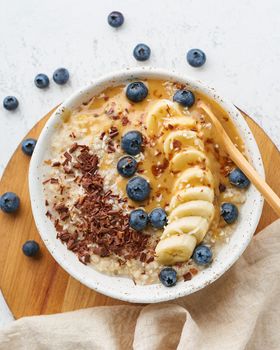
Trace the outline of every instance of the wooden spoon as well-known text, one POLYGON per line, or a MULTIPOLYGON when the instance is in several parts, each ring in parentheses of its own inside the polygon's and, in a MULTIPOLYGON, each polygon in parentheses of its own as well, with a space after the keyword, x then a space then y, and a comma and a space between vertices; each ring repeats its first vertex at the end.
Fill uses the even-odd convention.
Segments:
POLYGON ((202 101, 198 101, 198 107, 202 109, 210 118, 216 129, 221 137, 224 146, 227 152, 236 165, 237 165, 250 180, 264 197, 265 199, 273 209, 280 218, 280 198, 276 194, 269 186, 260 176, 252 166, 246 159, 233 143, 218 119, 209 107, 202 101))

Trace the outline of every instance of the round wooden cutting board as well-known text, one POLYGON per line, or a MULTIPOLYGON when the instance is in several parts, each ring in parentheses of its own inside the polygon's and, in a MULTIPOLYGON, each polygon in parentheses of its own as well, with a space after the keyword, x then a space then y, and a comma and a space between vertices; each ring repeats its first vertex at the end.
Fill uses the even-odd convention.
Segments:
MULTIPOLYGON (((19 146, 12 157, 7 166, 0 183, 0 194, 8 191, 12 191, 18 194, 21 200, 20 212, 10 215, 0 212, 0 235, 1 239, 0 250, 0 287, 9 306, 16 318, 31 315, 47 314, 68 311, 93 306, 124 304, 124 302, 112 299, 95 292, 84 286, 67 274, 54 260, 42 242, 35 226, 31 210, 28 188, 28 177, 29 157, 23 154, 19 146), (30 259, 23 255, 21 248, 24 242, 33 239, 40 243, 41 249, 41 255, 35 259, 30 259)), ((262 155, 266 173, 266 180, 280 196, 279 178, 280 160, 280 153, 272 142, 260 127, 255 124, 249 117, 244 115, 258 143, 262 155)), ((271 209, 265 204, 262 217, 257 229, 258 232, 277 218, 271 209)), ((27 137, 38 138, 41 130, 52 113, 52 110, 28 133, 27 137)))

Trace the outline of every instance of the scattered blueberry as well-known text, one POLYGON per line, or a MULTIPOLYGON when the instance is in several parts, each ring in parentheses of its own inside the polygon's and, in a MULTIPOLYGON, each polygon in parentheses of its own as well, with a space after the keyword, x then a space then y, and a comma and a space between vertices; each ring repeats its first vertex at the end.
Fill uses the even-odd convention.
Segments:
POLYGON ((137 169, 137 162, 133 157, 129 156, 125 156, 120 159, 119 160, 117 164, 117 169, 120 175, 124 177, 130 177, 135 174, 135 173, 137 169))
POLYGON ((198 49, 192 49, 187 52, 187 60, 189 64, 193 67, 200 67, 205 64, 206 60, 206 56, 204 52, 202 50, 198 49))
POLYGON ((10 111, 14 110, 18 107, 19 103, 16 97, 14 96, 8 96, 4 98, 3 103, 3 107, 8 110, 10 111))
POLYGON ((126 191, 129 198, 134 201, 142 201, 146 200, 149 196, 151 190, 150 185, 147 180, 141 177, 137 176, 129 180, 126 187, 126 191))
POLYGON ((137 209, 130 212, 129 223, 130 227, 131 227, 137 231, 140 231, 146 228, 148 221, 148 216, 146 212, 142 209, 137 209))
POLYGON ((144 100, 147 96, 148 94, 148 90, 146 86, 143 82, 131 82, 127 87, 126 91, 126 95, 129 100, 133 102, 140 102, 144 100))
POLYGON ((112 11, 108 16, 107 20, 109 25, 115 28, 120 27, 124 22, 124 18, 123 14, 117 11, 112 11))
POLYGON ((32 138, 23 140, 22 145, 21 147, 23 152, 27 155, 30 156, 32 155, 35 148, 36 144, 37 141, 34 139, 30 139, 32 138))
POLYGON ((187 90, 177 90, 173 97, 173 101, 177 102, 185 107, 190 107, 194 104, 195 100, 195 96, 194 95, 191 91, 187 90))
POLYGON ((234 204, 230 203, 223 203, 221 207, 221 215, 225 221, 226 223, 230 224, 234 223, 237 219, 238 215, 238 209, 234 204))
POLYGON ((145 44, 141 43, 137 45, 136 46, 133 51, 133 55, 136 60, 141 61, 145 61, 149 59, 151 52, 150 47, 145 44))
POLYGON ((167 287, 171 287, 175 285, 177 281, 177 272, 171 267, 166 267, 161 270, 159 274, 159 278, 162 284, 167 287))
POLYGON ((167 213, 161 208, 156 208, 152 210, 149 215, 149 220, 152 226, 159 229, 164 227, 167 223, 167 213))
POLYGON ((212 260, 213 255, 211 249, 208 247, 204 245, 200 245, 195 248, 195 249, 192 257, 197 264, 200 265, 208 265, 212 260))
POLYGON ((7 213, 13 213, 18 210, 20 204, 20 200, 18 196, 15 193, 11 192, 5 192, 0 198, 0 206, 1 210, 7 213))
POLYGON ((229 180, 231 184, 237 187, 242 189, 246 188, 250 185, 250 181, 246 176, 239 168, 236 168, 230 172, 229 176, 229 180))
POLYGON ((40 249, 39 245, 36 241, 32 240, 29 240, 24 243, 22 247, 23 254, 29 257, 34 257, 38 253, 40 249))
POLYGON ((138 131, 129 131, 122 137, 121 142, 121 147, 124 151, 130 155, 136 155, 140 153, 141 152, 143 139, 142 134, 138 131))
POLYGON ((49 86, 49 79, 47 75, 42 73, 41 73, 37 75, 36 76, 34 80, 35 85, 39 88, 41 89, 46 88, 49 86))
POLYGON ((53 74, 53 79, 57 84, 62 85, 66 84, 69 79, 69 71, 65 68, 57 68, 53 74))

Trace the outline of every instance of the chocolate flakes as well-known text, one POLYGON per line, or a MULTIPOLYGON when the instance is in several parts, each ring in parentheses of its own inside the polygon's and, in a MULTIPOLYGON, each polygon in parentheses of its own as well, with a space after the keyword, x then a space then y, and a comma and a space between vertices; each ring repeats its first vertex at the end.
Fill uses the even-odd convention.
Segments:
POLYGON ((52 166, 53 167, 58 167, 62 164, 58 161, 57 161, 53 163, 52 166))
MULTIPOLYGON (((55 178, 51 178, 50 181, 51 184, 58 184, 59 182, 59 180, 55 178)), ((47 180, 47 182, 48 182, 48 181, 47 180)))
MULTIPOLYGON (((146 254, 145 251, 148 241, 149 236, 134 230, 129 226, 129 215, 123 212, 123 210, 115 207, 113 203, 120 203, 125 201, 125 198, 121 198, 110 191, 104 192, 103 179, 98 172, 98 157, 90 152, 88 146, 78 145, 76 143, 63 155, 68 161, 67 168, 63 167, 65 174, 69 174, 68 168, 78 168, 81 173, 81 178, 80 182, 83 188, 85 193, 77 200, 72 208, 68 208, 63 202, 55 204, 54 208, 59 218, 54 220, 54 224, 57 232, 57 237, 66 244, 68 249, 76 253, 79 259, 83 264, 87 264, 90 260, 91 254, 96 254, 102 257, 116 255, 123 261, 134 258, 150 262, 155 258, 150 254, 146 254), (63 229, 65 220, 70 220, 72 228, 75 233, 71 233, 63 229), (73 157, 69 154, 74 152, 79 148, 80 153, 73 157), (78 220, 72 221, 71 216, 72 210, 78 220)), ((117 130, 111 128, 110 132, 115 138, 117 130)), ((51 183, 55 179, 50 179, 51 183)))
POLYGON ((70 148, 69 151, 69 153, 72 153, 78 149, 79 145, 75 142, 70 148))

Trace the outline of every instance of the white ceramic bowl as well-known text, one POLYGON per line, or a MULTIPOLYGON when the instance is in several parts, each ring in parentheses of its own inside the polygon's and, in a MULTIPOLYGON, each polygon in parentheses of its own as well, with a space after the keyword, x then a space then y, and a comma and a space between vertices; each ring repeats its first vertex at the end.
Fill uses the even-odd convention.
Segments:
POLYGON ((254 186, 250 186, 247 192, 247 200, 241 209, 238 224, 230 239, 229 243, 224 245, 210 266, 187 282, 180 282, 172 288, 166 288, 161 283, 145 286, 135 285, 132 280, 124 277, 112 277, 96 271, 91 266, 86 266, 79 262, 75 254, 68 250, 56 237, 56 233, 53 224, 45 215, 46 210, 42 188, 43 160, 47 158, 48 150, 56 124, 61 122, 61 113, 66 108, 71 110, 109 86, 125 83, 131 80, 147 78, 156 78, 188 84, 191 89, 201 91, 215 100, 228 112, 239 130, 244 140, 253 165, 260 175, 264 176, 264 171, 260 153, 255 140, 248 126, 240 112, 229 102, 220 96, 215 90, 200 82, 178 74, 157 69, 145 68, 136 68, 114 73, 95 80, 89 87, 79 90, 63 103, 50 118, 42 131, 31 160, 29 176, 29 185, 33 214, 37 227, 42 239, 50 252, 57 262, 63 268, 72 276, 88 287, 111 297, 131 302, 144 303, 153 303, 170 300, 190 294, 212 283, 231 267, 240 256, 248 245, 255 231, 261 215, 264 200, 254 186))

